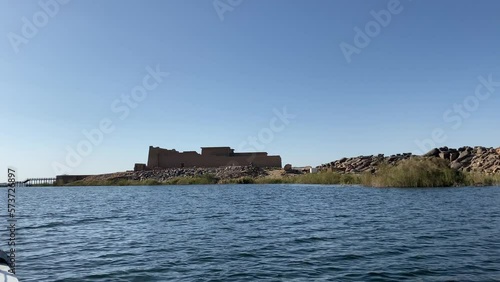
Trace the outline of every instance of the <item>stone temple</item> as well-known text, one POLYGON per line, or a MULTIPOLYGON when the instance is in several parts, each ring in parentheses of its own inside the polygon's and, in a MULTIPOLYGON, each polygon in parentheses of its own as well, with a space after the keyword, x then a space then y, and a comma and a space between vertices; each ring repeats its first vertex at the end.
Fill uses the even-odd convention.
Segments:
POLYGON ((234 166, 245 166, 252 165, 258 167, 282 168, 281 156, 277 155, 269 156, 267 152, 250 152, 236 153, 229 147, 202 147, 201 155, 195 151, 188 151, 180 152, 173 149, 172 150, 150 146, 149 148, 148 161, 147 165, 139 163, 135 164, 134 170, 138 171, 142 170, 174 168, 193 167, 211 167, 234 166))

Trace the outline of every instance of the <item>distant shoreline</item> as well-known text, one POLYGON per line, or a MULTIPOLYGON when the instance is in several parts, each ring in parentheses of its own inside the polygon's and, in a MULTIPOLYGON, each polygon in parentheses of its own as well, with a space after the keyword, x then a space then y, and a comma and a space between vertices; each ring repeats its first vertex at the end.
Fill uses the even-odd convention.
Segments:
POLYGON ((265 169, 254 167, 229 167, 213 169, 199 168, 192 168, 146 171, 136 172, 132 171, 92 176, 60 186, 132 186, 155 185, 191 185, 214 184, 301 184, 360 185, 370 187, 453 187, 476 186, 491 186, 500 185, 500 174, 491 175, 480 173, 463 172, 453 169, 443 160, 436 158, 414 158, 403 161, 396 165, 382 164, 376 173, 365 172, 361 173, 342 173, 331 171, 324 171, 317 173, 287 172, 282 169, 265 169))
POLYGON ((99 186, 164 185, 229 184, 297 184, 360 185, 371 187, 443 187, 490 186, 500 185, 500 148, 487 148, 479 146, 473 147, 466 146, 456 149, 445 147, 433 149, 422 156, 418 156, 408 153, 386 156, 382 154, 376 155, 345 158, 305 170, 293 169, 291 165, 287 164, 284 169, 272 168, 265 168, 254 166, 232 166, 213 168, 200 168, 194 167, 142 170, 138 170, 98 175, 69 175, 57 176, 57 186, 99 186))

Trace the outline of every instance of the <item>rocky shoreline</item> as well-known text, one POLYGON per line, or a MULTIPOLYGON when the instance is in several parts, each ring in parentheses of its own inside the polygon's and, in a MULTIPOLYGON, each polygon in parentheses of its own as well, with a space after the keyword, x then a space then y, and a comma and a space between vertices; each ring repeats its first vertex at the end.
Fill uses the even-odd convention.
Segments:
POLYGON ((349 158, 343 158, 317 167, 322 171, 329 171, 341 173, 363 173, 365 172, 376 173, 381 165, 385 164, 392 165, 396 165, 402 161, 407 159, 419 157, 428 158, 439 158, 448 161, 451 168, 462 172, 472 172, 484 174, 495 174, 500 173, 500 148, 488 148, 480 146, 473 147, 466 146, 455 149, 446 147, 436 148, 421 156, 416 156, 411 153, 407 153, 388 156, 384 156, 383 154, 366 156, 361 156, 349 158))
POLYGON ((256 178, 268 176, 268 171, 259 167, 247 166, 229 166, 231 167, 209 168, 181 168, 163 169, 144 171, 130 171, 107 174, 89 176, 78 182, 81 183, 101 183, 107 181, 118 181, 122 180, 127 181, 146 181, 167 182, 174 179, 183 178, 195 178, 210 177, 218 181, 224 180, 239 179, 247 177, 250 178, 256 178))
POLYGON ((465 146, 457 149, 445 147, 433 149, 426 154, 419 156, 407 153, 385 156, 383 154, 348 158, 343 158, 317 167, 319 172, 330 172, 330 175, 320 174, 311 174, 304 171, 292 169, 288 163, 284 169, 270 169, 251 166, 233 166, 214 168, 182 168, 160 169, 141 171, 129 171, 98 175, 85 176, 66 183, 58 183, 58 185, 144 185, 167 184, 214 184, 237 183, 289 183, 332 184, 337 182, 349 184, 362 183, 362 179, 368 177, 393 177, 386 171, 382 172, 381 168, 401 168, 405 170, 415 170, 416 168, 405 168, 405 164, 414 161, 426 161, 430 164, 437 160, 440 165, 438 169, 443 173, 447 170, 454 171, 468 177, 475 175, 480 177, 473 182, 483 183, 486 178, 500 179, 500 148, 472 147, 465 146))

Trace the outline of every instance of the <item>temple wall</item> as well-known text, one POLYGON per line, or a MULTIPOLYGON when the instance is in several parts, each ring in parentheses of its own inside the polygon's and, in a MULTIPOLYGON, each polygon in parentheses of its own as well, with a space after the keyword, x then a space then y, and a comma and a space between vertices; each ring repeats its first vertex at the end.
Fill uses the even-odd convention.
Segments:
POLYGON ((147 167, 150 169, 161 167, 159 168, 200 167, 210 167, 233 166, 244 166, 252 164, 252 165, 260 167, 281 167, 281 156, 268 156, 266 152, 252 153, 233 153, 233 150, 228 147, 212 148, 202 148, 202 154, 193 151, 189 152, 180 152, 173 150, 169 150, 156 147, 150 147, 147 167))

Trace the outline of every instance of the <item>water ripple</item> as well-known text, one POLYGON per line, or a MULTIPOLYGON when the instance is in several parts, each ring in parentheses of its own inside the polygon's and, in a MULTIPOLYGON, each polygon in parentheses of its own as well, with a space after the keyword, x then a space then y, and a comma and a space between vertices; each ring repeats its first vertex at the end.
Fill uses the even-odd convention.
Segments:
POLYGON ((318 281, 500 281, 500 240, 500 188, 408 189, 377 189, 358 187, 343 188, 332 186, 304 185, 267 185, 221 186, 198 186, 30 188, 18 188, 18 215, 17 254, 19 262, 17 268, 21 281, 318 281))

